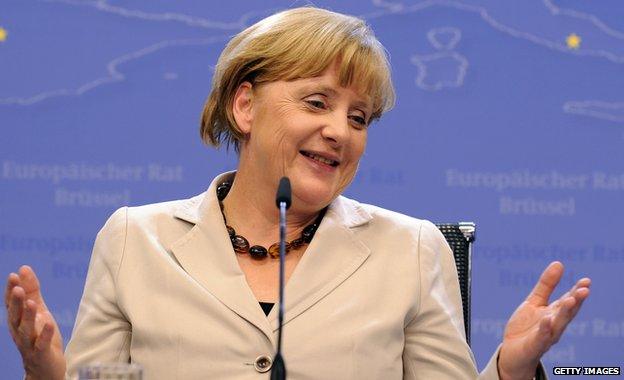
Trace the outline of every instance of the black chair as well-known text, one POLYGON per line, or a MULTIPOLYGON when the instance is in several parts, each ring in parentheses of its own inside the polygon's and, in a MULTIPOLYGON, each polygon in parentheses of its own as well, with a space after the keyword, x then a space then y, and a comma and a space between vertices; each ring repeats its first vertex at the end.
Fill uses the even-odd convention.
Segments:
POLYGON ((475 239, 476 225, 471 222, 462 222, 458 223, 436 223, 436 225, 441 231, 451 248, 453 252, 458 274, 460 288, 463 307, 464 324, 467 342, 470 346, 471 304, 471 262, 472 244, 475 239))

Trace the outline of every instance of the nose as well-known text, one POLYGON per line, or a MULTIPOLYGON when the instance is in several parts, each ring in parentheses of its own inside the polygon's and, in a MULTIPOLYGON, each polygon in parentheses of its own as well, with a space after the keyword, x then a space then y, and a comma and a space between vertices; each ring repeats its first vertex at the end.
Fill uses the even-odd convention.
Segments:
POLYGON ((348 115, 344 114, 340 112, 335 113, 330 116, 321 131, 323 138, 330 143, 332 147, 337 148, 345 144, 349 137, 351 127, 348 120, 348 115))

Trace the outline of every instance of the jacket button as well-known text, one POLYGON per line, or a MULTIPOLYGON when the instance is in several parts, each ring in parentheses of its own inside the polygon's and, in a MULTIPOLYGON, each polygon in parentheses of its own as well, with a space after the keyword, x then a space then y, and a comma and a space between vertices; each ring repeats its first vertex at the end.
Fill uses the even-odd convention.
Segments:
POLYGON ((256 358, 254 362, 254 366, 255 370, 261 373, 262 373, 266 372, 270 370, 272 365, 272 358, 266 355, 262 355, 257 358, 256 358))

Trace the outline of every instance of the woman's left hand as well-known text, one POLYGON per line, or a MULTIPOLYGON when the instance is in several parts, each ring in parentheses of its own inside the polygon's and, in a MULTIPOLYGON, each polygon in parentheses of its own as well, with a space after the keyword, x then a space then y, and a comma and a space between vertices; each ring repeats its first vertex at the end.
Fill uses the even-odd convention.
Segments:
POLYGON ((567 292, 555 301, 549 304, 549 298, 562 277, 564 268, 560 262, 552 262, 544 271, 535 287, 524 302, 518 307, 507 323, 498 360, 498 370, 501 380, 514 379, 531 379, 535 376, 535 372, 541 357, 553 344, 557 343, 569 322, 575 317, 583 302, 589 295, 590 278, 582 278, 567 292))

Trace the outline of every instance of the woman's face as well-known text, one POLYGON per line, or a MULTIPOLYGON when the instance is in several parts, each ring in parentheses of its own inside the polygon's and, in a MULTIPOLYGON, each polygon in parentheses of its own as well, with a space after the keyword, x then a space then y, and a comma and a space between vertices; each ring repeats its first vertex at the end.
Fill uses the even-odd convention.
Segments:
POLYGON ((280 81, 257 85, 253 88, 246 141, 241 146, 241 165, 253 166, 258 182, 269 188, 276 187, 280 177, 285 175, 290 178, 293 194, 293 205, 301 210, 316 211, 328 204, 344 190, 353 179, 366 144, 367 128, 373 107, 369 98, 352 87, 344 88, 339 85, 335 65, 331 65, 321 76, 290 81, 280 81))

